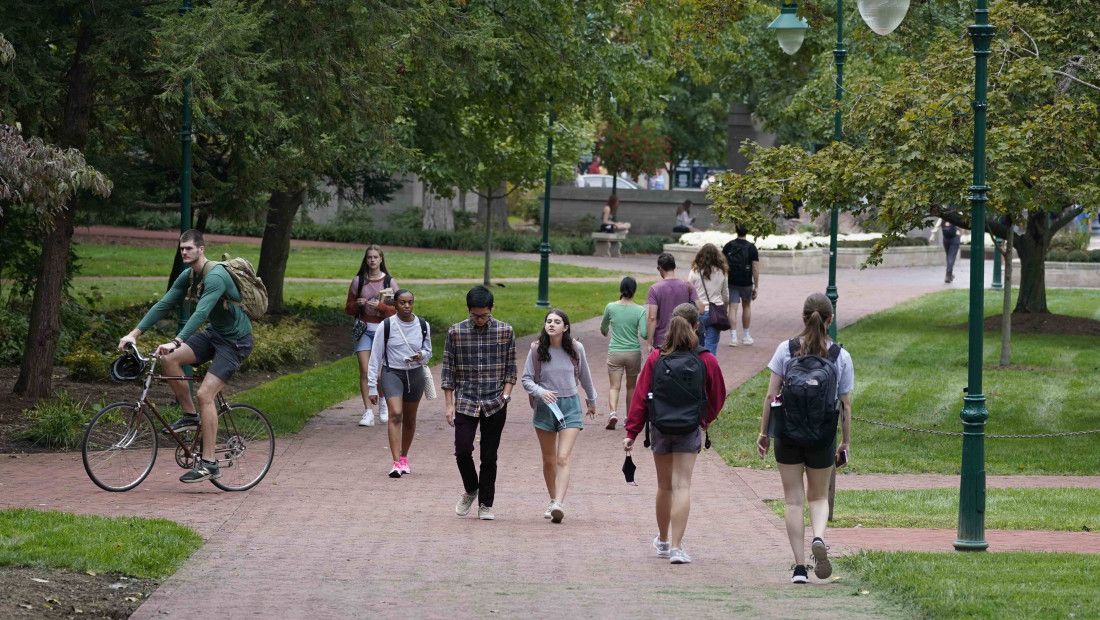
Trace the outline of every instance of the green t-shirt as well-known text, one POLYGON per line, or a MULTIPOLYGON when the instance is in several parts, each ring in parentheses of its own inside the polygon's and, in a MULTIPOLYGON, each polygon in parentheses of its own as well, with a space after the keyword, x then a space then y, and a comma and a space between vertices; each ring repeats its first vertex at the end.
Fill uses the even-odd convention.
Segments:
POLYGON ((647 338, 647 311, 645 307, 635 304, 620 304, 616 302, 608 303, 605 308, 601 325, 601 332, 606 334, 610 325, 611 340, 608 348, 609 352, 640 351, 639 338, 647 338))
MULTIPOLYGON (((181 340, 185 340, 201 327, 203 323, 209 321, 209 329, 229 340, 237 340, 251 333, 252 327, 250 320, 238 304, 226 303, 225 299, 239 302, 242 298, 232 278, 222 265, 215 265, 206 275, 201 294, 187 322, 177 335, 181 340)), ((171 287, 165 294, 148 312, 138 325, 138 329, 145 332, 161 319, 166 317, 186 300, 192 269, 186 268, 173 283, 171 287)))

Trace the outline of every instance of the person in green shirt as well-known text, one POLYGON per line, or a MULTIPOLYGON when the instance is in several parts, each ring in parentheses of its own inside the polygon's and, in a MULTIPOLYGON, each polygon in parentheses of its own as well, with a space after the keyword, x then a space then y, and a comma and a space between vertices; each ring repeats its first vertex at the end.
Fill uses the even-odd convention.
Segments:
POLYGON ((609 303, 605 308, 600 328, 603 335, 607 336, 610 330, 611 340, 608 348, 607 365, 609 376, 609 413, 606 428, 614 431, 618 420, 617 409, 623 375, 626 374, 626 406, 629 407, 642 363, 642 354, 639 338, 644 341, 647 336, 647 310, 633 301, 637 286, 636 280, 628 275, 620 282, 620 297, 618 301, 609 303))
POLYGON ((180 236, 179 249, 185 268, 162 298, 154 304, 135 329, 119 340, 119 351, 136 342, 139 336, 185 303, 193 302, 187 297, 194 273, 195 287, 200 293, 190 318, 172 341, 158 346, 154 354, 159 358, 165 374, 169 376, 182 376, 182 365, 197 365, 213 360, 196 393, 198 412, 186 381, 168 381, 183 411, 183 416, 171 427, 175 432, 202 426, 202 457, 196 460, 194 468, 179 479, 183 482, 190 483, 219 478, 221 474, 215 456, 215 440, 218 423, 215 398, 253 349, 251 322, 240 306, 241 296, 233 279, 222 265, 208 261, 204 254, 205 239, 200 231, 191 229, 180 236), (197 331, 206 322, 206 329, 197 331))

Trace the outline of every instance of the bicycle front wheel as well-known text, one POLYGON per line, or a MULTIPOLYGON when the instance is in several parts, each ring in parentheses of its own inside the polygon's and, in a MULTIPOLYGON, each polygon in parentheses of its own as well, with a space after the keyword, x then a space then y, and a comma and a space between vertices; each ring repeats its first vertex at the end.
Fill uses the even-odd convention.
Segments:
POLYGON ((236 404, 228 406, 228 410, 220 416, 215 451, 220 465, 221 477, 210 481, 217 487, 227 491, 242 491, 251 488, 260 482, 269 470, 274 456, 275 440, 270 424, 262 412, 249 405, 236 404))
POLYGON ((148 412, 132 403, 119 402, 109 405, 98 412, 89 423, 82 440, 82 458, 85 469, 92 481, 106 491, 119 492, 130 490, 142 482, 151 472, 156 458, 158 445, 154 424, 148 412))

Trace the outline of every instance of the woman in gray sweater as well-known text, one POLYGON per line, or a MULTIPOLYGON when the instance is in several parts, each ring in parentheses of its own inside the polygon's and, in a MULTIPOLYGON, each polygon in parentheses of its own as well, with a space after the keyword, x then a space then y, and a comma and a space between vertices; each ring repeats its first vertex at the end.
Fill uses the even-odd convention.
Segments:
POLYGON ((532 343, 520 382, 529 395, 534 412, 533 421, 541 448, 544 479, 551 498, 544 516, 559 524, 564 518, 563 504, 569 480, 571 451, 583 425, 583 415, 595 419, 596 393, 583 347, 580 342, 573 340, 569 332, 570 324, 567 315, 559 309, 553 309, 546 316, 543 328, 537 341, 532 343), (582 415, 578 384, 584 389, 587 398, 586 409, 582 415))

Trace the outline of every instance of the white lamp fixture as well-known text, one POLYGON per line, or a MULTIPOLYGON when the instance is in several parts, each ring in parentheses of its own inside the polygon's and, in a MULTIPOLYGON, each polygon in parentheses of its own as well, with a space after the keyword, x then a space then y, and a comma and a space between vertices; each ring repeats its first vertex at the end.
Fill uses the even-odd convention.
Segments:
POLYGON ((776 31, 779 44, 782 50, 789 55, 795 54, 802 45, 808 25, 806 20, 797 17, 797 6, 794 2, 782 5, 780 14, 767 28, 776 31))
POLYGON ((857 0, 857 7, 865 23, 876 33, 880 35, 885 35, 890 33, 898 27, 904 18, 910 5, 910 0, 857 0))

